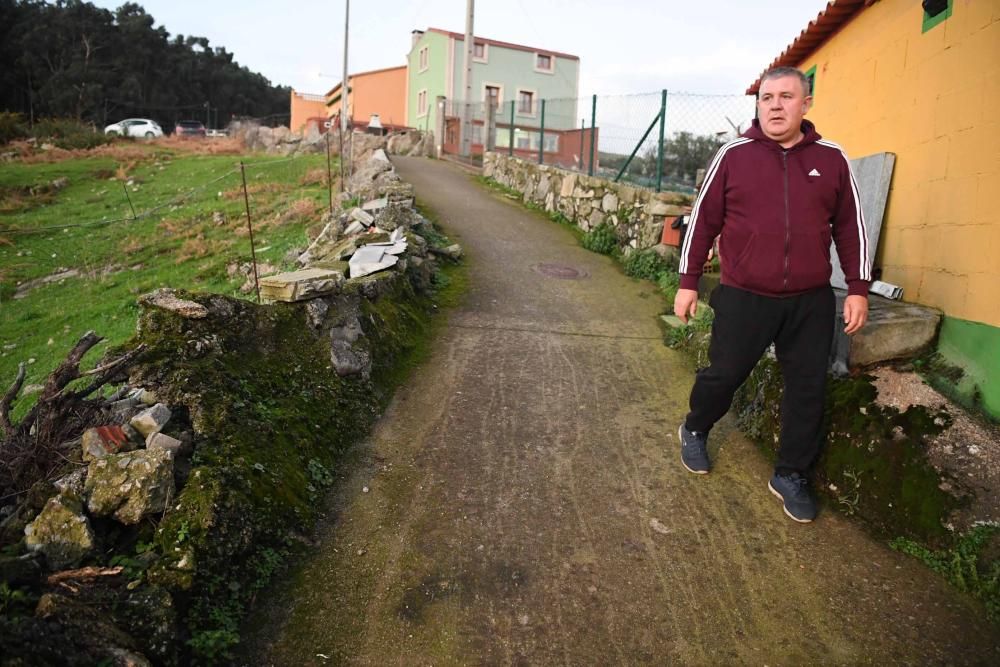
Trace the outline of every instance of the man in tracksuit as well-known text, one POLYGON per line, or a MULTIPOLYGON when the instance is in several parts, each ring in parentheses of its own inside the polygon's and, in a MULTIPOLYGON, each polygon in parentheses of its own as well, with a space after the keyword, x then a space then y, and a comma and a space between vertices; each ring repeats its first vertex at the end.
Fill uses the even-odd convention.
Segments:
POLYGON ((835 298, 830 286, 830 241, 834 240, 849 289, 843 312, 846 334, 858 332, 867 319, 870 272, 867 236, 857 189, 846 155, 838 145, 822 139, 812 124, 802 119, 812 102, 807 78, 795 68, 776 68, 764 73, 758 95, 758 118, 744 135, 722 146, 711 163, 691 215, 679 265, 680 285, 673 308, 682 321, 696 314, 698 282, 710 248, 718 236, 721 265, 721 283, 709 299, 715 314, 709 351, 710 366, 698 372, 690 399, 690 410, 679 430, 682 462, 691 473, 706 474, 711 469, 705 441, 712 426, 728 411, 734 394, 772 342, 784 379, 780 449, 769 489, 782 500, 785 513, 799 523, 814 520, 817 506, 808 486, 809 470, 819 454, 828 358, 832 343, 835 298))

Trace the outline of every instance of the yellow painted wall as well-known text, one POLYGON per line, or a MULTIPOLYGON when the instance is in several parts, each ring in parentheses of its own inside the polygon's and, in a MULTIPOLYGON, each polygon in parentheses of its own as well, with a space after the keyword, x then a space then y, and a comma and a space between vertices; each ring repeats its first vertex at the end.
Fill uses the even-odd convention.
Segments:
POLYGON ((886 151, 897 155, 876 265, 883 268, 883 280, 903 286, 905 300, 937 307, 950 316, 1000 327, 1000 50, 1000 0, 954 0, 951 17, 922 34, 923 11, 918 0, 880 0, 862 12, 798 67, 804 71, 816 66, 814 107, 808 115, 823 136, 842 145, 851 158, 886 151))

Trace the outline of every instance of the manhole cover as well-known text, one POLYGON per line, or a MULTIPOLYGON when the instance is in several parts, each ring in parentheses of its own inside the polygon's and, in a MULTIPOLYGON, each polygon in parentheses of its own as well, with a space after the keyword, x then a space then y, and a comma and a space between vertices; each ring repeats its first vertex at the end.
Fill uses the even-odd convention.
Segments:
POLYGON ((542 275, 552 278, 568 280, 576 280, 589 277, 586 271, 569 266, 560 264, 548 263, 542 263, 535 266, 535 270, 542 275))

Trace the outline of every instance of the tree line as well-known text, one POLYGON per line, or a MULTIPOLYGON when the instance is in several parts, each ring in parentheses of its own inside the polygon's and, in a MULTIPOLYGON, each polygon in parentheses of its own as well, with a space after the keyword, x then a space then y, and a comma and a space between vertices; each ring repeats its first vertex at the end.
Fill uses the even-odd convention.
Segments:
POLYGON ((102 126, 129 117, 151 117, 166 128, 177 120, 194 118, 213 126, 226 124, 233 117, 279 117, 288 115, 290 88, 272 85, 264 76, 239 65, 224 47, 210 45, 207 37, 172 35, 163 27, 154 27, 154 18, 137 3, 127 2, 112 12, 80 0, 0 0, 0 109, 20 113, 32 124, 45 117, 72 118, 102 126))
MULTIPOLYGON (((725 142, 725 138, 717 134, 698 135, 688 131, 680 131, 664 139, 662 175, 665 182, 675 185, 694 186, 698 169, 705 169, 714 155, 725 142)), ((655 182, 659 155, 655 143, 635 156, 629 164, 628 173, 632 179, 648 185, 655 182)), ((618 171, 624 164, 629 156, 623 155, 600 153, 600 163, 602 168, 618 171)))

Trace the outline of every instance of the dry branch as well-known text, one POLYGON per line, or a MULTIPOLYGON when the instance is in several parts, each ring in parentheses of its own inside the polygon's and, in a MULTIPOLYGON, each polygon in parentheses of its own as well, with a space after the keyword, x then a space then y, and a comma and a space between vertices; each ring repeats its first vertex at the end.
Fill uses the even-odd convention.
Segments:
POLYGON ((99 577, 108 576, 115 576, 119 574, 124 570, 122 566, 109 567, 111 568, 90 566, 72 570, 66 570, 54 573, 48 576, 46 580, 47 584, 56 584, 67 580, 84 581, 91 581, 99 577))
POLYGON ((26 376, 26 363, 20 362, 18 368, 18 372, 15 380, 11 386, 0 400, 0 427, 2 427, 5 437, 10 437, 13 432, 13 427, 9 418, 9 414, 12 403, 21 389, 26 376))

